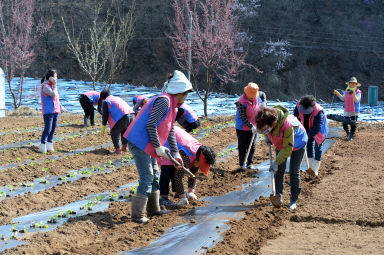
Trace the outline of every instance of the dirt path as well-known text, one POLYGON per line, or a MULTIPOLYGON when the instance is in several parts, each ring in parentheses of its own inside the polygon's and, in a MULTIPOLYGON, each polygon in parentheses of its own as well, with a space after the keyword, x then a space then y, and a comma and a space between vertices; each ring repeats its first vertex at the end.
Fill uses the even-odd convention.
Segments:
POLYGON ((332 150, 333 155, 325 158, 329 163, 325 166, 332 171, 332 175, 322 176, 321 182, 313 189, 310 195, 305 197, 301 207, 297 211, 280 231, 280 237, 271 241, 261 249, 260 254, 281 254, 281 250, 286 254, 384 254, 384 243, 382 239, 384 235, 384 171, 384 165, 382 160, 384 155, 384 137, 383 126, 374 126, 370 125, 360 129, 356 138, 352 142, 339 141, 332 150), (301 243, 297 240, 306 240, 301 243))

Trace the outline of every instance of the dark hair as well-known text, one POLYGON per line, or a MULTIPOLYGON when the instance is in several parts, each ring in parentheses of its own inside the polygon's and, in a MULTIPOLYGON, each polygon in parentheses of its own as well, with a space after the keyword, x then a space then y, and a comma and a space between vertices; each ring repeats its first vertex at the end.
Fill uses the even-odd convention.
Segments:
POLYGON ((196 160, 199 160, 201 152, 202 152, 208 164, 213 165, 215 162, 216 157, 216 153, 214 151, 211 147, 202 145, 202 147, 201 145, 197 151, 196 156, 196 160))
POLYGON ((174 72, 170 73, 168 73, 167 78, 169 81, 172 77, 173 79, 174 73, 174 72))
POLYGON ((304 107, 304 109, 306 109, 310 107, 314 107, 316 103, 316 100, 314 96, 312 95, 307 95, 303 97, 302 97, 300 101, 300 105, 304 107))
POLYGON ((265 125, 272 126, 277 122, 278 116, 276 109, 272 108, 267 108, 267 107, 262 109, 257 113, 256 120, 256 124, 258 129, 260 129, 264 127, 265 125))
POLYGON ((109 96, 110 96, 110 91, 106 89, 105 89, 100 92, 100 96, 99 101, 104 100, 109 96))
POLYGON ((46 74, 41 80, 41 84, 42 83, 46 80, 49 80, 49 78, 55 76, 53 75, 58 73, 57 72, 55 69, 49 69, 46 74))

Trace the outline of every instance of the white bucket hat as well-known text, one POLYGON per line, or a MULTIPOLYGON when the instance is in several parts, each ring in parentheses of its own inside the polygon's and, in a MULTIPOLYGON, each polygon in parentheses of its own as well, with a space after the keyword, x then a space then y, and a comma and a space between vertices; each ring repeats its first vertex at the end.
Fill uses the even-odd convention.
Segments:
POLYGON ((175 70, 172 78, 165 82, 164 84, 163 91, 170 94, 175 94, 193 91, 193 90, 192 86, 190 82, 183 73, 177 70, 175 70))

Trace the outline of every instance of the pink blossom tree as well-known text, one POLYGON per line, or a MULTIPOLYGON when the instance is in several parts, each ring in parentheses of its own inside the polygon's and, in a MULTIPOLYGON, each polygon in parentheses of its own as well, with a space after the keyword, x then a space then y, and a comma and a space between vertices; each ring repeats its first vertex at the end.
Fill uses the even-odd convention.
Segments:
POLYGON ((42 18, 35 26, 33 16, 35 5, 34 0, 0 0, 0 63, 5 73, 13 100, 14 108, 18 108, 21 104, 23 91, 23 81, 25 73, 35 58, 34 48, 39 38, 45 34, 51 27, 53 23, 52 21, 44 21, 42 18), (16 89, 12 88, 11 84, 12 80, 16 75, 20 77, 19 83, 16 89))
POLYGON ((172 5, 175 13, 174 19, 170 21, 171 33, 167 35, 173 45, 173 49, 176 60, 181 69, 185 71, 189 69, 194 79, 194 87, 199 97, 204 103, 204 115, 207 116, 207 101, 212 88, 213 79, 218 79, 221 83, 226 84, 236 82, 235 77, 247 67, 259 70, 252 65, 246 63, 245 59, 248 53, 245 47, 246 36, 240 32, 237 20, 233 13, 235 0, 174 0, 172 5), (189 29, 189 13, 192 13, 193 21, 192 25, 191 46, 189 46, 188 41, 189 29), (187 63, 189 49, 191 49, 191 66, 187 63), (200 85, 199 77, 205 77, 200 85), (200 92, 199 88, 203 89, 204 94, 200 92))

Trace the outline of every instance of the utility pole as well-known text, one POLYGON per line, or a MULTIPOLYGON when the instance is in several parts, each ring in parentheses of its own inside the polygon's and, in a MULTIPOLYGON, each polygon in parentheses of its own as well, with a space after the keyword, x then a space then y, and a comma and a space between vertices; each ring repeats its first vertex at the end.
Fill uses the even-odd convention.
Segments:
POLYGON ((188 42, 188 70, 187 74, 189 82, 191 80, 190 76, 191 70, 191 49, 192 31, 192 26, 193 18, 191 10, 189 13, 189 24, 188 31, 189 29, 188 42))
POLYGON ((6 108, 5 107, 5 74, 0 66, 0 117, 5 117, 6 108))

